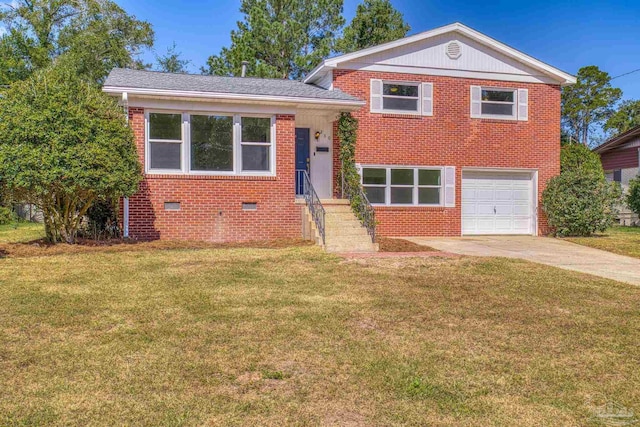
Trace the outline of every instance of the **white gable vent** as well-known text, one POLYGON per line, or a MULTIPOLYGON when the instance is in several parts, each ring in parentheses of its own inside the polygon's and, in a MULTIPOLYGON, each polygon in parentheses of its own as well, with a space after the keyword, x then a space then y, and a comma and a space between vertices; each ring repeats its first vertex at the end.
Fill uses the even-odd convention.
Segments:
POLYGON ((454 41, 451 41, 446 47, 446 54, 449 58, 454 59, 458 59, 461 55, 461 46, 458 42, 454 41))

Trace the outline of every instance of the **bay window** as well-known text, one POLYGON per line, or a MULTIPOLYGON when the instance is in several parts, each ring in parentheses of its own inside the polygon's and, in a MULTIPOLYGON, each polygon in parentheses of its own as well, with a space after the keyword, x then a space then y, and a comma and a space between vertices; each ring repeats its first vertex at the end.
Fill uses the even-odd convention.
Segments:
POLYGON ((443 168, 403 167, 372 167, 364 166, 362 170, 362 183, 366 196, 373 205, 414 205, 439 206, 443 204, 443 168))
POLYGON ((235 114, 192 114, 149 112, 147 118, 148 125, 147 162, 147 171, 151 173, 173 173, 214 174, 231 175, 236 174, 255 175, 266 175, 275 174, 274 155, 274 142, 273 138, 275 123, 274 117, 246 116, 235 114))

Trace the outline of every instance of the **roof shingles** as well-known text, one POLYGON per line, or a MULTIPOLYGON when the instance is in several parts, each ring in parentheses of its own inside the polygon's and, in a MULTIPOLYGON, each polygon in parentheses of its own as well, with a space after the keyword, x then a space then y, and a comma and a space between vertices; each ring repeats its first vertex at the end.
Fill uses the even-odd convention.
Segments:
POLYGON ((339 90, 327 90, 312 84, 307 84, 297 81, 282 79, 268 79, 244 77, 229 77, 187 74, 178 74, 117 68, 112 70, 105 82, 104 87, 194 92, 203 92, 227 94, 253 95, 275 97, 300 98, 337 101, 356 102, 362 101, 339 90))

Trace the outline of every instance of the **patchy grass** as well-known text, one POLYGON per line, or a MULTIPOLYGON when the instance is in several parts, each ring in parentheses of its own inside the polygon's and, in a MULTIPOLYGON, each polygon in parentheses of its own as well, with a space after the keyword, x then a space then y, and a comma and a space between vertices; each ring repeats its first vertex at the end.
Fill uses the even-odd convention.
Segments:
POLYGON ((410 425, 529 425, 585 425, 592 415, 586 403, 591 396, 603 395, 631 409, 640 409, 640 348, 636 342, 640 323, 640 289, 602 279, 515 260, 470 258, 450 259, 379 259, 347 261, 324 253, 314 246, 273 249, 247 248, 114 251, 107 247, 99 251, 0 260, 0 425, 410 425))
POLYGON ((572 242, 586 246, 636 258, 640 258, 640 227, 632 227, 616 226, 601 234, 597 234, 591 237, 569 238, 564 239, 572 242))
POLYGON ((380 237, 376 240, 379 244, 379 250, 382 252, 437 252, 437 250, 433 248, 424 245, 420 245, 410 241, 404 239, 396 238, 388 238, 380 237))

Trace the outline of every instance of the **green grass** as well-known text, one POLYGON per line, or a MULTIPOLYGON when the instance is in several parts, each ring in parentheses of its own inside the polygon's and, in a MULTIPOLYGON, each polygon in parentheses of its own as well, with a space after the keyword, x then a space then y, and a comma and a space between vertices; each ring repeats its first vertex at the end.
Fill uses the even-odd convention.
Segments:
POLYGON ((346 261, 311 247, 277 249, 231 249, 108 251, 0 259, 0 425, 431 425, 498 426, 586 425, 592 415, 586 403, 590 396, 603 395, 631 409, 640 410, 640 348, 637 343, 640 320, 640 288, 517 260, 468 258, 452 259, 377 259, 346 261))
POLYGON ((18 222, 4 225, 0 225, 0 243, 5 243, 26 242, 43 238, 44 236, 44 227, 42 224, 27 222, 18 222))
POLYGON ((595 235, 591 237, 571 238, 565 239, 572 242, 586 246, 636 258, 640 258, 640 227, 631 227, 615 226, 608 230, 604 233, 595 235))

